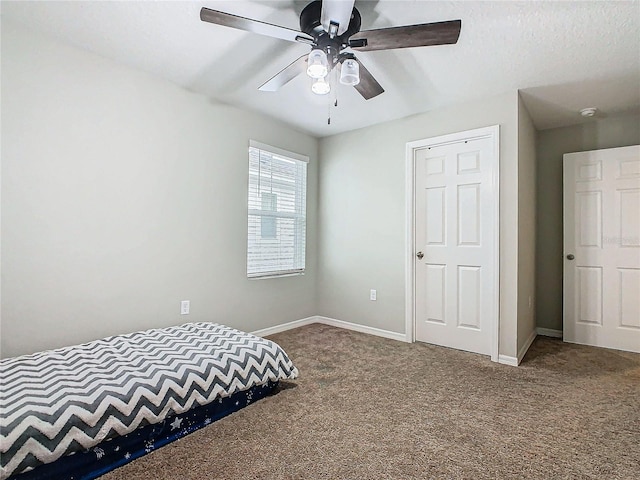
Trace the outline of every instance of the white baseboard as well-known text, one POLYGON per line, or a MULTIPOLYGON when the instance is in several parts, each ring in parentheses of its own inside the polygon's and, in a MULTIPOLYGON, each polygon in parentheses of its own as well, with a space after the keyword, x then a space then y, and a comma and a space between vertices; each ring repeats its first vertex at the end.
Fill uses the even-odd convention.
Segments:
POLYGON ((519 366, 531 345, 537 336, 537 330, 533 330, 521 348, 518 352, 517 357, 514 357, 500 354, 498 358, 498 363, 513 366, 519 366))
POLYGON ((558 330, 545 328, 537 327, 536 331, 538 335, 556 338, 563 338, 563 332, 562 330, 558 330))
POLYGON ((518 358, 501 354, 500 354, 498 358, 498 363, 517 367, 519 365, 518 358))
POLYGON ((406 342, 406 335, 402 333, 393 332, 373 327, 366 326, 322 316, 314 316, 305 318, 251 332, 254 335, 263 337, 314 323, 318 323, 331 326, 373 335, 391 339, 406 342))
POLYGON ((322 316, 318 316, 316 322, 327 325, 345 329, 373 335, 404 342, 407 341, 405 333, 399 333, 353 323, 322 316))
POLYGON ((266 328, 251 332, 251 334, 262 337, 282 332, 307 325, 317 322, 317 315, 309 317, 266 328))
MULTIPOLYGON (((266 336, 271 335, 307 325, 317 323, 373 335, 398 341, 407 342, 407 336, 403 333, 399 333, 377 328, 322 316, 313 316, 258 330, 250 333, 259 336, 266 336)), ((514 357, 501 354, 498 357, 498 363, 513 366, 518 366, 538 334, 545 335, 545 333, 539 333, 540 329, 533 330, 527 340, 518 353, 518 357, 514 357)), ((559 332, 554 330, 541 329, 546 332, 559 332)), ((560 331, 560 337, 562 336, 560 331)))
POLYGON ((534 329, 529 336, 518 353, 518 363, 519 365, 522 361, 527 352, 531 345, 537 337, 537 333, 536 329, 534 329))

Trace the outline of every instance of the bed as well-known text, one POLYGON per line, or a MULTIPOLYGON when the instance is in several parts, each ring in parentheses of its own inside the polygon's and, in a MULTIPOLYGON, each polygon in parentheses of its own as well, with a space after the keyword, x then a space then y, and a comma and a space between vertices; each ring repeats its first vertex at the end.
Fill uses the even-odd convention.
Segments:
POLYGON ((296 379, 298 371, 282 348, 274 342, 215 323, 192 323, 178 326, 114 336, 81 345, 0 360, 0 479, 92 479, 229 414, 271 393, 280 380, 296 379))

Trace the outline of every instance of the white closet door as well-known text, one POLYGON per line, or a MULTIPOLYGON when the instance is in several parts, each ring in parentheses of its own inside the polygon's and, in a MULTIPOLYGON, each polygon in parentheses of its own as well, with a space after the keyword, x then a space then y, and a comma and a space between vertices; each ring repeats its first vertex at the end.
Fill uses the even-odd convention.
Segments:
POLYGON ((563 339, 568 342, 640 352, 640 145, 603 150, 566 154, 564 160, 564 306, 563 339))
POLYGON ((496 270, 496 237, 497 191, 494 184, 494 171, 497 167, 497 154, 494 150, 494 138, 489 136, 415 150, 415 245, 418 250, 415 267, 415 332, 416 340, 491 356, 497 319, 496 270))

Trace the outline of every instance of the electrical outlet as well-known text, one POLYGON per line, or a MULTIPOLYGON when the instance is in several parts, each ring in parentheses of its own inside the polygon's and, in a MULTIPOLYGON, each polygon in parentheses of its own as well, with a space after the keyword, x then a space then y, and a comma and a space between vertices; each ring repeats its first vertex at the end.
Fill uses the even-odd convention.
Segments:
POLYGON ((370 300, 372 301, 376 301, 377 299, 377 291, 375 289, 371 289, 370 292, 370 300))
POLYGON ((184 300, 182 301, 181 302, 181 307, 180 311, 181 315, 188 315, 190 311, 190 301, 188 300, 184 300))

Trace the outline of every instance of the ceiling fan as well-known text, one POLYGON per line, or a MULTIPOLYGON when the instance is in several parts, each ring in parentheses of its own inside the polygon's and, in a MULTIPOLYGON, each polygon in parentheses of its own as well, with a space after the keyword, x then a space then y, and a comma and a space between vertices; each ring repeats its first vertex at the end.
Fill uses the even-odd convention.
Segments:
POLYGON ((354 6, 355 0, 314 0, 302 10, 300 17, 300 31, 295 30, 206 8, 201 8, 200 17, 202 21, 235 28, 289 41, 305 43, 311 46, 311 52, 297 59, 258 88, 263 91, 275 91, 305 71, 314 80, 312 91, 318 94, 328 94, 331 88, 327 75, 335 68, 340 68, 340 83, 353 86, 366 100, 373 98, 385 91, 352 51, 369 51, 451 44, 455 44, 459 38, 461 27, 461 20, 456 20, 368 30, 361 31, 361 14, 354 6))

